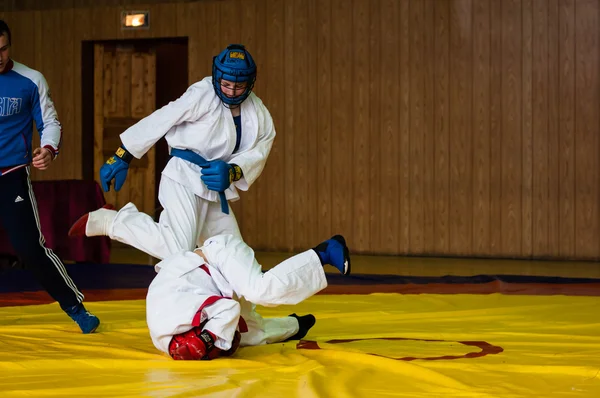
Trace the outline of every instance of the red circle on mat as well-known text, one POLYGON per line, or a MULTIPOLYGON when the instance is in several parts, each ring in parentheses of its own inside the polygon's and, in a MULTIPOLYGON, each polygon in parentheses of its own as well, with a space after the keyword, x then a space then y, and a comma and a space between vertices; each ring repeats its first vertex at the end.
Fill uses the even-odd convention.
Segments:
MULTIPOLYGON (((392 340, 406 341, 443 342, 459 343, 467 346, 471 346, 479 348, 480 352, 472 352, 462 355, 447 355, 435 357, 409 357, 395 358, 373 353, 368 353, 366 354, 397 360, 410 361, 419 359, 422 360, 450 360, 468 358, 476 358, 491 355, 498 354, 504 351, 502 347, 493 345, 484 341, 460 341, 444 340, 420 339, 393 337, 381 337, 379 338, 356 339, 331 340, 324 342, 328 344, 338 344, 370 340, 392 340)), ((296 347, 298 349, 321 349, 321 348, 316 341, 301 340, 296 347)))

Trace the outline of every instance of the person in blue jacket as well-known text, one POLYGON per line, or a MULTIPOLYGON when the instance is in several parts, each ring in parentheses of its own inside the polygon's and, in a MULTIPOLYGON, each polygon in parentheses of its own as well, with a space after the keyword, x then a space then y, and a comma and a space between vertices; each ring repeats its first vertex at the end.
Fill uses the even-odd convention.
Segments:
POLYGON ((30 178, 30 165, 40 170, 46 170, 58 154, 61 141, 61 126, 45 78, 41 73, 11 59, 10 55, 11 43, 11 33, 7 24, 0 19, 0 223, 4 228, 18 256, 50 295, 79 326, 83 333, 93 333, 100 323, 98 318, 88 312, 82 303, 84 296, 79 290, 67 272, 63 263, 53 251, 46 247, 44 237, 41 231, 38 209, 30 178), (41 138, 40 148, 32 149, 33 123, 35 123, 41 138))

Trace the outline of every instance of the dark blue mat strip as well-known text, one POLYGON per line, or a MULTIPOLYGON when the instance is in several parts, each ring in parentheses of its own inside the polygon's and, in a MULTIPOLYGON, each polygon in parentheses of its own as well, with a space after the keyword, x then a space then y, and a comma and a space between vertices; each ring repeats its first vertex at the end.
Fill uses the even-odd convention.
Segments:
MULTIPOLYGON (((328 280, 331 285, 368 285, 413 284, 481 284, 499 281, 499 282, 515 284, 524 283, 555 284, 579 284, 600 283, 600 279, 533 276, 501 275, 454 276, 430 277, 389 275, 376 275, 358 274, 347 277, 334 274, 328 274, 328 280)), ((147 288, 155 275, 154 267, 146 265, 118 264, 83 264, 66 264, 67 270, 80 289, 124 289, 147 288)), ((5 269, 0 272, 0 293, 31 291, 41 290, 41 287, 27 270, 19 269, 5 269)))

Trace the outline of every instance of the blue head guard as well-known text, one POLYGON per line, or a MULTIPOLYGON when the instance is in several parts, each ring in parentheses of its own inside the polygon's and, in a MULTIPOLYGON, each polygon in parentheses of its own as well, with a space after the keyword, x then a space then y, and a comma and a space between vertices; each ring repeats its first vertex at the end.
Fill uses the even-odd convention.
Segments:
POLYGON ((257 70, 256 65, 252 57, 243 45, 235 44, 231 44, 223 51, 213 58, 212 79, 215 92, 222 102, 228 105, 239 105, 249 96, 255 83, 257 70), (233 82, 247 82, 246 90, 240 95, 232 98, 226 96, 221 90, 221 78, 233 82))

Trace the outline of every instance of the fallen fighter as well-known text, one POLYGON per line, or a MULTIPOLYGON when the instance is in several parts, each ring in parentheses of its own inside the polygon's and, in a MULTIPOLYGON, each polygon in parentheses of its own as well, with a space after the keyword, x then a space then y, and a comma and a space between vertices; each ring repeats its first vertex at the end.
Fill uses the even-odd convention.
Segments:
POLYGON ((147 322, 151 338, 156 348, 177 360, 205 360, 232 355, 239 346, 251 346, 302 339, 315 323, 315 317, 311 315, 299 316, 295 314, 281 318, 262 318, 255 310, 256 304, 267 307, 298 304, 328 286, 323 266, 327 264, 334 266, 344 275, 349 275, 351 270, 349 251, 344 238, 337 235, 311 249, 293 256, 263 273, 252 249, 235 235, 218 235, 206 240, 203 246, 193 251, 183 251, 170 255, 155 266, 157 274, 149 287, 146 302, 147 322))

